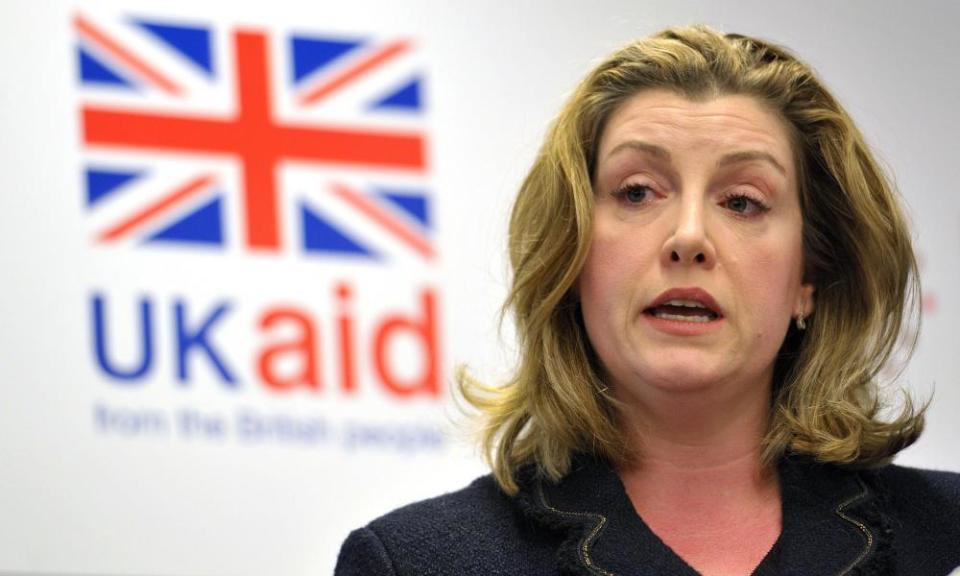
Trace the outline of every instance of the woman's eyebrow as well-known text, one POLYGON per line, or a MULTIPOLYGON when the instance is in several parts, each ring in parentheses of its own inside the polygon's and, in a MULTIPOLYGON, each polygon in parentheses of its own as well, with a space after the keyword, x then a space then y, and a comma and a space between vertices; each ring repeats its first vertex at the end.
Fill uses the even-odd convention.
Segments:
MULTIPOLYGON (((717 167, 723 167, 733 164, 754 161, 761 161, 769 163, 785 176, 787 170, 773 155, 765 151, 753 150, 746 150, 726 154, 718 160, 717 167)), ((628 140, 617 145, 607 154, 607 158, 611 157, 626 150, 640 151, 670 163, 671 159, 671 153, 664 147, 641 140, 628 140)))
POLYGON ((747 150, 749 151, 740 151, 727 154, 720 158, 717 163, 718 168, 734 164, 755 161, 765 162, 773 166, 782 174, 786 176, 787 172, 783 165, 771 154, 763 151, 747 150))
MULTIPOLYGON (((769 164, 786 177, 787 171, 783 164, 768 152, 760 150, 743 150, 725 154, 716 163, 717 168, 725 167, 736 164, 758 161, 769 164)), ((667 163, 671 163, 671 154, 667 149, 661 146, 644 141, 635 139, 622 142, 614 147, 607 155, 605 159, 611 158, 627 150, 637 151, 651 156, 667 163)))
POLYGON ((617 145, 605 156, 609 158, 625 150, 633 150, 643 152, 655 157, 669 162, 672 157, 666 148, 640 140, 628 140, 617 145))

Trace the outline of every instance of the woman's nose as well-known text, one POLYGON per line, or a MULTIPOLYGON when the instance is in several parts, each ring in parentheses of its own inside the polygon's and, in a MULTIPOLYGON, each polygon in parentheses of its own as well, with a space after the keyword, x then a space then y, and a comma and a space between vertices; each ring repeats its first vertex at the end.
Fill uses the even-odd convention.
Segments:
POLYGON ((667 239, 663 248, 663 260, 665 265, 695 265, 711 268, 715 263, 716 255, 714 246, 708 230, 703 203, 698 199, 684 199, 678 207, 676 217, 676 221, 671 234, 667 239))

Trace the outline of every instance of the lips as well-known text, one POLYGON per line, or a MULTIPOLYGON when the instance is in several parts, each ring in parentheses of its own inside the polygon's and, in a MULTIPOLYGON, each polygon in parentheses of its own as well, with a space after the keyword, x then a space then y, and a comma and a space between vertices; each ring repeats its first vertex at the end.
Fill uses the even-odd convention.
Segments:
POLYGON ((661 319, 679 322, 698 323, 705 323, 718 320, 723 317, 722 311, 714 298, 707 291, 693 286, 692 288, 677 288, 668 290, 659 295, 644 311, 645 314, 661 319))

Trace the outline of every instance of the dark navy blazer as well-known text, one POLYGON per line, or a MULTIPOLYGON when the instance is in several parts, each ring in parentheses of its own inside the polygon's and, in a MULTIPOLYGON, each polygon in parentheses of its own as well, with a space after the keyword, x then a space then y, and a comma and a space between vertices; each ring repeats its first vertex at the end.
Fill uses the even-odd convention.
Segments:
MULTIPOLYGON (((562 574, 602 576, 653 575, 697 575, 696 571, 670 550, 644 523, 636 513, 615 471, 605 461, 578 457, 570 473, 556 484, 525 473, 520 476, 521 491, 513 498, 503 494, 490 476, 482 477, 460 491, 401 508, 351 533, 340 551, 335 576, 506 575, 541 576, 562 574)), ((778 541, 753 573, 758 576, 883 575, 944 576, 960 565, 960 474, 918 470, 893 465, 870 471, 846 471, 799 457, 785 457, 779 465, 784 523, 778 541)))

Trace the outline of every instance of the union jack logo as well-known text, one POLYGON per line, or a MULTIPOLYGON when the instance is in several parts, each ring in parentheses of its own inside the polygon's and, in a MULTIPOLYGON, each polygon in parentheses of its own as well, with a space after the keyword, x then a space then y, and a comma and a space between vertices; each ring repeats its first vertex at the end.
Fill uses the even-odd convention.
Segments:
POLYGON ((92 234, 97 243, 166 243, 275 252, 287 250, 377 258, 410 254, 428 260, 434 257, 432 210, 426 184, 427 162, 423 124, 422 63, 408 40, 304 34, 269 35, 260 30, 224 30, 179 22, 130 19, 94 19, 78 13, 73 22, 78 38, 77 46, 85 201, 92 234))

